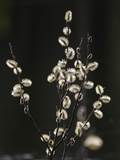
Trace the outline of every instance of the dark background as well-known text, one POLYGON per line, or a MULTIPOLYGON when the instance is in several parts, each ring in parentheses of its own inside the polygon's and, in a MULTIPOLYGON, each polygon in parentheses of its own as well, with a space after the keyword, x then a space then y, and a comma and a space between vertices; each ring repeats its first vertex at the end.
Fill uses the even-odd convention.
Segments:
MULTIPOLYGON (((19 63, 24 69, 23 77, 25 74, 25 76, 32 79, 33 85, 29 92, 31 93, 31 111, 40 127, 42 132, 48 132, 50 129, 55 127, 55 112, 56 98, 57 96, 55 86, 50 86, 46 81, 47 76, 50 72, 52 68, 56 63, 64 54, 63 50, 57 42, 58 37, 62 34, 62 29, 65 23, 64 20, 64 14, 66 10, 71 9, 73 12, 72 30, 71 43, 75 48, 80 41, 80 37, 85 35, 88 31, 93 37, 93 43, 92 47, 94 58, 100 62, 100 66, 98 70, 94 75, 94 79, 99 83, 101 83, 106 86, 106 92, 112 97, 112 101, 110 105, 107 105, 104 111, 104 118, 100 121, 96 121, 95 125, 96 129, 96 133, 102 137, 104 141, 104 146, 98 153, 90 153, 99 159, 112 160, 120 160, 120 142, 120 120, 119 116, 120 112, 119 100, 120 84, 120 0, 75 0, 71 1, 67 0, 13 0, 0 0, 0 150, 1 154, 5 153, 9 154, 22 153, 36 153, 40 151, 40 154, 43 155, 44 148, 43 148, 38 135, 28 118, 23 114, 23 108, 19 105, 17 100, 13 99, 10 95, 12 87, 16 82, 15 76, 10 71, 5 64, 6 59, 10 57, 9 52, 8 42, 12 43, 14 51, 19 63)), ((72 150, 72 155, 78 154, 79 150, 79 146, 77 146, 76 151, 72 150)))

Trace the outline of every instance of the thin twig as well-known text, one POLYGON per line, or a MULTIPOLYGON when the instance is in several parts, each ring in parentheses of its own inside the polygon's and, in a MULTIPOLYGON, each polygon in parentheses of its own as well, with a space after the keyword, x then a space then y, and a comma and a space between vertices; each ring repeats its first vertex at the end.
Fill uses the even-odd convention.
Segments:
MULTIPOLYGON (((68 90, 68 83, 66 83, 66 87, 65 94, 63 95, 60 94, 59 88, 57 85, 57 89, 60 103, 60 113, 62 109, 62 102, 64 98, 67 94, 68 90)), ((60 123, 61 122, 57 121, 57 125, 55 137, 54 136, 54 141, 53 150, 52 148, 50 159, 52 159, 54 151, 55 151, 56 146, 56 142, 59 129, 60 123)), ((69 24, 70 23, 66 23, 66 24, 68 28, 68 33, 67 37, 69 41, 69 35, 70 37, 69 31, 69 27, 70 29, 69 24)), ((68 48, 68 47, 67 46, 67 48, 68 48)), ((61 115, 60 116, 61 118, 61 115)))
POLYGON ((82 53, 80 53, 83 41, 83 39, 82 37, 79 45, 76 49, 77 57, 78 60, 79 58, 80 60, 81 56, 80 54, 82 53))
POLYGON ((68 126, 67 130, 65 134, 56 145, 55 148, 56 149, 57 149, 59 145, 63 142, 66 137, 66 135, 67 137, 71 128, 72 123, 74 119, 74 114, 78 103, 77 100, 73 108, 72 114, 69 125, 68 126))
POLYGON ((38 132, 40 135, 40 130, 35 120, 31 114, 29 110, 27 114, 28 116, 32 121, 35 128, 38 132))
POLYGON ((8 45, 9 45, 10 53, 14 61, 15 59, 16 61, 16 58, 13 52, 13 48, 11 42, 9 42, 8 45))
MULTIPOLYGON (((82 127, 80 128, 83 129, 86 124, 90 119, 94 112, 94 108, 89 114, 82 127)), ((76 135, 72 138, 74 139, 78 138, 76 135)), ((66 145, 68 146, 72 143, 70 142, 66 145)))
POLYGON ((65 158, 65 157, 67 146, 65 142, 64 143, 63 151, 62 158, 61 160, 64 160, 65 158))
MULTIPOLYGON (((67 128, 67 130, 65 134, 56 145, 55 148, 59 148, 57 147, 64 141, 64 137, 65 139, 68 135, 72 125, 74 118, 75 111, 78 104, 78 99, 75 101, 75 104, 73 108, 71 118, 67 128)), ((83 86, 85 79, 86 75, 85 74, 83 80, 81 84, 81 89, 79 93, 78 98, 79 98, 80 93, 82 93, 83 87, 83 86)))
MULTIPOLYGON (((23 103, 24 101, 23 105, 25 110, 26 108, 26 114, 32 121, 35 128, 40 135, 40 136, 43 140, 43 141, 49 150, 50 151, 51 151, 50 148, 46 142, 44 138, 40 133, 40 129, 39 129, 38 125, 35 120, 31 114, 29 110, 29 104, 27 104, 26 105, 25 100, 23 95, 20 96, 23 97, 23 103)), ((16 60, 16 58, 13 52, 13 49, 11 43, 9 42, 10 53, 12 57, 13 60, 16 60)), ((22 88, 23 86, 24 85, 20 82, 22 81, 20 75, 20 74, 21 73, 17 72, 19 74, 15 75, 17 76, 18 83, 21 84, 22 88)), ((18 70, 16 66, 15 68, 17 70, 18 70)))

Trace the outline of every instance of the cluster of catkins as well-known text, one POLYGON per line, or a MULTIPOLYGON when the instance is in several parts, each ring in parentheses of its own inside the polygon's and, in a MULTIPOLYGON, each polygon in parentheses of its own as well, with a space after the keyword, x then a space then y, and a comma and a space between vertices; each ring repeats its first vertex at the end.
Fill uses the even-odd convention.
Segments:
MULTIPOLYGON (((95 87, 96 94, 98 95, 98 99, 93 103, 92 110, 92 114, 90 113, 85 121, 78 121, 76 122, 76 126, 74 131, 75 137, 79 137, 81 136, 83 132, 81 131, 89 129, 91 125, 89 120, 91 116, 92 115, 93 115, 100 120, 103 116, 103 112, 100 110, 104 103, 109 103, 111 99, 110 97, 104 94, 104 87, 100 85, 94 85, 94 82, 88 80, 88 74, 91 72, 95 71, 98 67, 99 66, 98 62, 92 61, 87 57, 88 58, 86 63, 82 62, 82 61, 79 55, 80 45, 77 49, 73 49, 69 44, 69 37, 71 33, 70 23, 72 20, 72 13, 69 9, 65 14, 65 17, 66 25, 63 29, 63 33, 64 35, 59 37, 58 40, 59 44, 64 48, 65 55, 64 59, 58 61, 57 65, 53 67, 52 72, 49 76, 48 74, 47 81, 50 83, 55 83, 60 93, 63 91, 61 96, 61 93, 60 96, 60 103, 57 107, 56 115, 56 119, 57 127, 54 129, 53 134, 42 134, 41 139, 43 142, 47 143, 48 148, 47 146, 46 152, 49 156, 55 152, 54 150, 56 146, 56 142, 57 137, 62 137, 58 139, 61 140, 64 138, 68 135, 69 127, 71 127, 71 123, 73 122, 68 123, 65 125, 63 125, 65 121, 70 119, 72 115, 68 115, 72 112, 67 111, 70 109, 73 110, 72 104, 73 98, 74 96, 74 102, 75 100, 77 106, 84 98, 83 90, 89 90, 94 88, 95 87), (68 126, 66 125, 69 124, 68 126)), ((25 93, 25 87, 29 87, 32 85, 32 81, 29 79, 25 78, 21 78, 22 69, 18 66, 18 64, 15 59, 8 59, 6 62, 7 66, 13 70, 13 73, 17 75, 18 79, 18 84, 16 84, 13 88, 12 93, 11 93, 13 97, 19 97, 20 99, 20 103, 25 105, 24 106, 26 107, 30 99, 29 93, 25 93)))
MULTIPOLYGON (((72 115, 68 115, 68 109, 72 108, 72 100, 73 100, 69 95, 73 94, 75 102, 76 101, 82 101, 84 97, 82 91, 86 89, 87 90, 93 89, 95 87, 96 94, 99 95, 97 100, 93 103, 93 109, 92 111, 96 118, 101 119, 103 116, 103 112, 99 109, 102 107, 103 103, 109 103, 111 99, 108 95, 103 95, 104 93, 104 87, 100 85, 94 86, 94 82, 88 80, 88 74, 93 71, 95 71, 98 67, 99 66, 98 62, 92 61, 94 62, 87 62, 85 65, 79 57, 77 51, 78 47, 76 50, 69 46, 69 37, 71 33, 71 29, 69 25, 69 24, 72 20, 72 12, 68 10, 65 14, 65 16, 66 25, 63 29, 63 32, 64 36, 60 36, 58 39, 59 44, 64 48, 65 55, 64 59, 58 61, 57 65, 53 67, 52 72, 49 76, 48 74, 47 81, 50 83, 56 82, 60 90, 64 90, 66 92, 65 93, 62 98, 62 105, 58 107, 58 109, 56 112, 56 121, 60 120, 59 121, 59 123, 68 119, 70 118, 68 117, 72 115), (73 63, 72 64, 72 65, 69 64, 73 63)), ((76 122, 75 135, 79 137, 82 135, 82 130, 86 130, 90 128, 90 124, 89 119, 88 119, 83 122, 79 121, 76 122)), ((54 135, 56 135, 56 130, 57 132, 57 136, 63 136, 65 131, 66 131, 64 127, 59 127, 54 130, 54 135)), ((43 135, 47 140, 47 142, 50 138, 47 134, 43 135)))
POLYGON ((26 78, 21 78, 22 69, 19 67, 18 62, 14 59, 9 59, 6 61, 6 65, 12 70, 13 70, 13 72, 17 77, 18 83, 14 85, 12 91, 11 90, 11 95, 14 97, 20 98, 20 104, 23 104, 25 108, 24 108, 25 110, 27 106, 28 107, 29 102, 30 98, 30 95, 29 94, 25 92, 25 88, 30 87, 32 85, 32 81, 30 79, 26 78))

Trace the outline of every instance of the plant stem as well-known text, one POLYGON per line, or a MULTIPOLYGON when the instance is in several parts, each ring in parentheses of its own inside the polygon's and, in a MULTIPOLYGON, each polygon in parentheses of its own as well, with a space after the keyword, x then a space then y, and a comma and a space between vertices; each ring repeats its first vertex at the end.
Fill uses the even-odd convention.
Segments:
POLYGON ((66 151, 67 147, 66 143, 64 141, 64 146, 63 150, 62 159, 60 160, 64 160, 65 158, 66 151))
POLYGON ((9 45, 10 53, 14 61, 15 59, 16 61, 16 58, 13 52, 13 50, 11 42, 9 42, 8 45, 9 45))

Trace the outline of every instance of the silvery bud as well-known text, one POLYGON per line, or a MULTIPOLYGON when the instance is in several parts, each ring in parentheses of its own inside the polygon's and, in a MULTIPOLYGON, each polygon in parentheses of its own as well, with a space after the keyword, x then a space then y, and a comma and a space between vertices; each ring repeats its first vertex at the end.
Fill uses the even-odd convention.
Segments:
POLYGON ((102 95, 104 93, 104 89, 101 85, 97 85, 95 89, 95 90, 98 95, 102 95))
POLYGON ((58 134, 57 135, 57 136, 61 136, 64 132, 64 128, 58 128, 57 130, 57 127, 54 131, 54 135, 58 134))
POLYGON ((65 21, 67 22, 71 22, 72 20, 72 13, 69 9, 65 14, 65 21))
POLYGON ((93 108, 96 109, 100 109, 102 106, 102 102, 98 100, 93 103, 93 108))
POLYGON ((6 61, 6 65, 10 68, 12 69, 17 67, 18 65, 18 63, 14 60, 9 59, 6 61))
POLYGON ((62 36, 58 38, 58 40, 59 44, 63 47, 67 47, 69 44, 69 42, 67 38, 62 36))
POLYGON ((50 84, 51 83, 55 81, 56 79, 55 75, 52 73, 49 75, 48 74, 47 80, 50 84))
POLYGON ((63 100, 63 108, 65 109, 69 109, 71 104, 71 100, 69 96, 65 96, 63 100))
POLYGON ((100 96, 100 100, 104 103, 110 103, 111 99, 109 96, 105 95, 104 94, 101 98, 100 96))
POLYGON ((89 63, 87 66, 87 70, 89 71, 93 71, 97 69, 99 65, 98 62, 91 62, 93 63, 89 63))
POLYGON ((92 89, 94 87, 94 83, 91 81, 85 81, 84 84, 84 88, 87 89, 92 89))
POLYGON ((73 93, 77 93, 80 92, 81 89, 79 85, 77 84, 73 84, 69 87, 69 91, 73 93))
POLYGON ((23 78, 21 82, 24 87, 30 87, 32 85, 32 81, 30 79, 26 78, 24 78, 24 80, 23 78))
POLYGON ((95 109, 97 110, 94 110, 94 114, 96 118, 101 119, 103 118, 103 112, 99 110, 95 109))
POLYGON ((14 67, 13 72, 15 75, 20 74, 22 73, 22 69, 19 67, 16 68, 15 69, 14 67))

